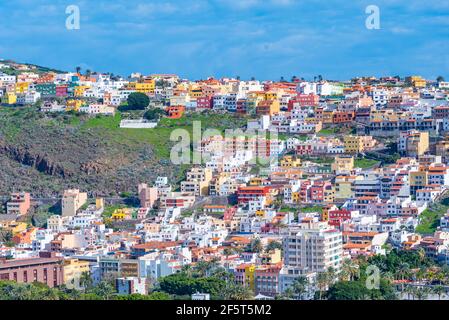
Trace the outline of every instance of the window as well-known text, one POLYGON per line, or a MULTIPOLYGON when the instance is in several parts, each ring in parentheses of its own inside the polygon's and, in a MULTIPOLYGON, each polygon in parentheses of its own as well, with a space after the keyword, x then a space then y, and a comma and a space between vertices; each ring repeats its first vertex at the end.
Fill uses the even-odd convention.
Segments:
POLYGON ((2 273, 4 274, 0 274, 0 280, 9 280, 9 273, 2 273))
POLYGON ((23 274, 23 280, 26 284, 28 281, 28 276, 27 271, 24 271, 23 274))

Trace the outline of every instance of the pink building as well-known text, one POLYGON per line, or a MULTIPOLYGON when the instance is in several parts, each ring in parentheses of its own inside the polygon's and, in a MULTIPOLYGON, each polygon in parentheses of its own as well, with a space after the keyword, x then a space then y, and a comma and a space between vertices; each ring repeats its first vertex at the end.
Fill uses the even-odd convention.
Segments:
POLYGON ((197 108, 200 109, 212 109, 213 100, 212 96, 203 96, 197 98, 197 108))
POLYGON ((59 97, 67 97, 68 95, 68 86, 66 85, 60 85, 56 86, 56 96, 59 97))
POLYGON ((147 184, 139 184, 138 187, 138 193, 141 207, 148 208, 152 208, 157 200, 158 198, 158 192, 156 187, 150 187, 149 188, 147 184))
POLYGON ((38 282, 46 284, 50 287, 55 287, 63 284, 63 258, 57 257, 52 253, 45 252, 40 252, 39 257, 37 258, 24 259, 6 260, 0 260, 0 281, 10 280, 19 283, 29 283, 38 282))
POLYGON ((23 215, 27 214, 27 213, 31 206, 31 197, 29 193, 23 192, 19 192, 21 193, 15 193, 11 194, 11 198, 10 200, 7 204, 7 213, 10 214, 14 214, 23 215))

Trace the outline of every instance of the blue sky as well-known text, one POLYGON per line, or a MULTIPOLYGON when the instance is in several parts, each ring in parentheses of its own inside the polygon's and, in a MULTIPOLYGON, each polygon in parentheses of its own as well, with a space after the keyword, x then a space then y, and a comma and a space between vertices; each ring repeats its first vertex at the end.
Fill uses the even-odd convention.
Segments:
POLYGON ((419 74, 432 79, 441 74, 449 79, 449 1, 442 0, 210 0, 18 0, 0 1, 0 58, 39 64, 72 71, 77 65, 92 70, 127 75, 134 71, 145 73, 176 73, 184 77, 194 79, 239 75, 243 79, 253 77, 277 80, 282 76, 289 79, 294 75, 308 79, 320 74, 329 79, 345 79, 359 75, 402 75, 419 74), (68 31, 65 27, 67 5, 78 5, 81 12, 81 29, 68 31), (380 7, 381 30, 367 30, 365 8, 372 4, 380 7))

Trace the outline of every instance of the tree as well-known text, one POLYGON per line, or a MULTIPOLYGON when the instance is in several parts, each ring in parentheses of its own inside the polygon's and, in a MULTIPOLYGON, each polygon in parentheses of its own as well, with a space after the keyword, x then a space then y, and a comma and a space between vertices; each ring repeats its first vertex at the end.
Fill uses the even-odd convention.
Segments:
POLYGON ((76 73, 79 74, 80 74, 82 68, 79 66, 77 66, 76 69, 76 73))
POLYGON ((441 297, 443 293, 446 293, 446 289, 441 285, 439 285, 432 288, 433 290, 433 294, 434 292, 437 296, 438 295, 439 300, 441 300, 441 297))
POLYGON ((249 252, 260 253, 263 251, 263 246, 260 239, 256 238, 252 240, 248 248, 249 252))
POLYGON ((308 288, 309 282, 305 276, 300 276, 296 278, 295 278, 292 284, 292 287, 293 291, 297 297, 301 300, 302 300, 302 296, 306 293, 308 288))
POLYGON ((223 249, 223 253, 225 256, 227 260, 229 256, 233 254, 234 251, 233 248, 229 248, 227 247, 223 249))
POLYGON ((238 284, 230 281, 229 283, 228 281, 226 286, 223 290, 222 297, 225 300, 249 300, 253 298, 253 293, 249 287, 238 284))
POLYGON ((350 259, 345 259, 342 264, 342 276, 345 280, 352 281, 356 275, 357 276, 359 273, 359 266, 350 259))
POLYGON ((368 290, 364 284, 360 281, 343 281, 335 283, 329 290, 328 295, 328 300, 363 300, 367 299, 368 295, 368 290))
POLYGON ((438 83, 446 81, 445 80, 445 78, 444 77, 440 75, 441 76, 438 76, 436 80, 438 83))
POLYGON ((317 281, 318 288, 319 292, 319 300, 322 300, 322 297, 323 293, 327 286, 328 281, 327 277, 328 277, 326 273, 325 272, 322 272, 318 273, 316 281, 317 281))
POLYGON ((90 272, 83 272, 80 277, 80 286, 83 288, 84 292, 88 292, 87 291, 92 289, 93 287, 93 281, 89 273, 90 272))
POLYGON ((143 117, 148 120, 153 121, 159 121, 163 114, 164 116, 165 112, 163 109, 157 108, 152 108, 145 112, 143 117))
POLYGON ((281 242, 277 241, 271 241, 266 247, 265 251, 268 253, 276 249, 282 250, 283 248, 283 246, 281 242))
POLYGON ((135 110, 145 110, 148 106, 150 102, 149 98, 146 94, 138 92, 134 92, 129 95, 127 100, 128 104, 126 107, 122 106, 120 111, 135 110))

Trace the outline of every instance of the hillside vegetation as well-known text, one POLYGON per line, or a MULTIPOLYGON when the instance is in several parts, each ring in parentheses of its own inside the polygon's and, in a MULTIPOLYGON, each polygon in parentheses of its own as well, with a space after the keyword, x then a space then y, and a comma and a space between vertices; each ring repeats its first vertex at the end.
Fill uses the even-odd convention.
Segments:
POLYGON ((187 166, 173 166, 169 159, 171 147, 174 143, 169 140, 173 128, 184 128, 191 131, 191 121, 200 120, 208 123, 207 127, 216 124, 220 126, 241 126, 245 123, 244 119, 226 115, 193 115, 177 120, 162 119, 160 126, 154 129, 119 129, 121 117, 120 112, 113 117, 103 116, 91 117, 74 113, 56 114, 43 114, 34 107, 16 108, 0 107, 0 195, 6 195, 17 190, 30 191, 35 195, 45 197, 59 195, 63 189, 73 187, 80 188, 89 192, 93 196, 114 196, 127 191, 136 191, 138 182, 151 182, 159 175, 168 176, 171 181, 177 181, 182 177, 187 166))

